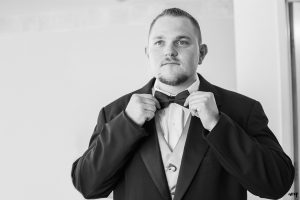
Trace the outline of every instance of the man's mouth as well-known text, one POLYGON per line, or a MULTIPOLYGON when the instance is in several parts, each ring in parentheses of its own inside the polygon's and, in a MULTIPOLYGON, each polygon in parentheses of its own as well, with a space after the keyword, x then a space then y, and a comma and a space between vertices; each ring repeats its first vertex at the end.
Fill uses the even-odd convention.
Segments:
POLYGON ((175 62, 167 62, 165 63, 164 63, 160 66, 169 65, 181 65, 179 63, 175 62))

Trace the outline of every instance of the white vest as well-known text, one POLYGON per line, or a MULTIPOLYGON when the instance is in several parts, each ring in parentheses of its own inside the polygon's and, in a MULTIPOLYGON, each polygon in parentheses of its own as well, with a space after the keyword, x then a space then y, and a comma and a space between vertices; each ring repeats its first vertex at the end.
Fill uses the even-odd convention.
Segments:
POLYGON ((190 115, 184 127, 181 135, 178 142, 175 147, 173 151, 171 149, 165 139, 163 135, 162 130, 159 123, 157 121, 156 123, 156 127, 158 138, 162 159, 168 184, 172 199, 174 198, 177 181, 180 169, 182 157, 186 140, 189 127, 191 119, 191 115, 190 115))

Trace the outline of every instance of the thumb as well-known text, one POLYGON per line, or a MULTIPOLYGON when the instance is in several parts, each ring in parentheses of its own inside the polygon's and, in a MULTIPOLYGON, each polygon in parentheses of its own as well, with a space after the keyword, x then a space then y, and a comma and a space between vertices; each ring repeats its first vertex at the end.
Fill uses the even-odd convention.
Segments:
POLYGON ((185 107, 190 104, 189 103, 190 94, 186 99, 184 103, 184 107, 185 107))

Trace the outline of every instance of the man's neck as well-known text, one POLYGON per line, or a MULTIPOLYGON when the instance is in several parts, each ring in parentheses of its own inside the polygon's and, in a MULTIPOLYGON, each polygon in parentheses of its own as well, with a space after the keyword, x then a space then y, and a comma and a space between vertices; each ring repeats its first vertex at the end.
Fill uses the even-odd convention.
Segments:
POLYGON ((196 75, 190 78, 185 82, 179 85, 173 86, 165 84, 161 82, 157 79, 156 78, 158 88, 162 90, 171 94, 175 95, 185 90, 195 82, 197 78, 197 73, 196 75))

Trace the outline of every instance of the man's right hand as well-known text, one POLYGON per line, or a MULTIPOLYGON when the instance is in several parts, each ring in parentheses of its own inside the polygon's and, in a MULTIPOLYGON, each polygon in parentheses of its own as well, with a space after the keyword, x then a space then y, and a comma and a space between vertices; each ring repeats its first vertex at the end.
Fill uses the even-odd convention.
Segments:
POLYGON ((125 110, 125 112, 129 118, 133 120, 134 122, 140 126, 141 126, 147 121, 151 120, 155 115, 156 110, 161 108, 159 103, 155 97, 154 97, 150 94, 133 94, 125 110))

